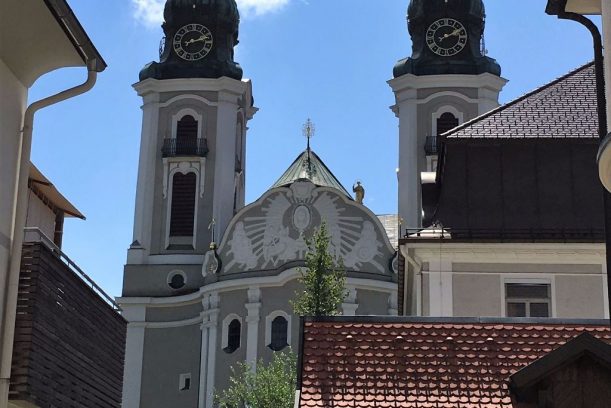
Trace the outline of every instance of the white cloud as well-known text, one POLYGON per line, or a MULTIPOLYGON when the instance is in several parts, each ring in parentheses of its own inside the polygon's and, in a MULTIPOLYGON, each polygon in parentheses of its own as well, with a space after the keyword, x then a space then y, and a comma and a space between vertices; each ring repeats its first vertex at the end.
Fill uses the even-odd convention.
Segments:
POLYGON ((165 0, 131 0, 134 7, 134 17, 139 21, 143 23, 148 26, 155 26, 161 24, 163 21, 163 9, 165 4, 165 0))
MULTIPOLYGON (((163 9, 165 4, 165 0, 131 0, 134 7, 134 17, 139 21, 148 26, 155 26, 163 23, 163 9)), ((236 0, 241 13, 243 17, 258 16, 279 10, 288 4, 290 0, 236 0)))
POLYGON ((241 13, 246 16, 255 15, 259 16, 267 13, 272 12, 279 10, 288 4, 289 0, 236 0, 241 13))

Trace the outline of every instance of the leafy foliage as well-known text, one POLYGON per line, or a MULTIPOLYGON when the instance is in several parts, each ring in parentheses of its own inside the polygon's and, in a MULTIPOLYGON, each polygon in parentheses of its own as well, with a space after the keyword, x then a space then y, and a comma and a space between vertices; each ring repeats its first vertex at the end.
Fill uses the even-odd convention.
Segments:
POLYGON ((294 404, 294 398, 296 386, 296 372, 297 358, 294 352, 275 353, 271 362, 267 365, 261 359, 257 364, 255 373, 248 363, 238 363, 237 367, 231 367, 230 386, 216 397, 219 408, 291 408, 294 404))
POLYGON ((304 286, 304 292, 298 293, 295 300, 291 302, 293 306, 295 314, 302 316, 313 316, 317 317, 337 315, 339 308, 347 296, 345 288, 346 279, 344 269, 341 260, 336 260, 329 252, 329 245, 330 239, 325 222, 315 231, 311 239, 306 240, 309 249, 306 255, 306 271, 301 270, 301 276, 299 280, 304 286))

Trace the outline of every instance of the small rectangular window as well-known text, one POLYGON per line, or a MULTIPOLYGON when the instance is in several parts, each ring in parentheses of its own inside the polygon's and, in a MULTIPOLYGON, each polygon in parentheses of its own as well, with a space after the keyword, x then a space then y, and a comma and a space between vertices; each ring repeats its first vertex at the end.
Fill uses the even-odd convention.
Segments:
POLYGON ((179 391, 186 391, 190 389, 191 381, 191 376, 190 372, 185 374, 181 374, 179 378, 179 391))
POLYGON ((506 313, 507 317, 551 317, 551 295, 550 284, 511 283, 505 283, 506 313))

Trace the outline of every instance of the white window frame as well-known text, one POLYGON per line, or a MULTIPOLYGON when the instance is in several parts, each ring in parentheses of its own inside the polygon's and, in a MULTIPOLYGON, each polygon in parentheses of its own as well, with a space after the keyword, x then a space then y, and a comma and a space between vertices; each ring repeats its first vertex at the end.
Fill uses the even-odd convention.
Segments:
POLYGON ((178 122, 183 118, 188 115, 192 116, 198 123, 198 127, 197 138, 199 139, 204 138, 203 131, 203 124, 204 120, 203 115, 199 113, 195 110, 191 108, 183 108, 178 111, 174 114, 172 116, 171 138, 176 140, 177 134, 177 130, 178 122))
POLYGON ((555 276, 546 274, 544 275, 524 275, 516 276, 513 274, 510 276, 502 276, 500 280, 501 282, 501 317, 507 317, 507 308, 506 306, 507 302, 505 284, 546 284, 550 286, 550 318, 557 318, 556 302, 555 276))
POLYGON ((173 180, 174 175, 178 173, 185 175, 189 173, 194 173, 196 176, 195 205, 193 225, 193 236, 190 242, 194 250, 196 248, 197 236, 198 206, 199 208, 198 198, 201 198, 202 181, 203 177, 200 173, 199 163, 184 161, 179 162, 167 162, 169 169, 167 177, 167 204, 166 217, 165 240, 165 250, 169 249, 170 245, 175 244, 186 244, 179 239, 182 237, 170 237, 171 212, 172 206, 173 180))
POLYGON ((271 344, 272 336, 272 323, 275 318, 280 316, 284 317, 287 321, 287 342, 291 347, 292 343, 292 335, 291 337, 292 330, 292 316, 285 312, 280 310, 277 310, 270 313, 266 318, 265 344, 265 347, 267 347, 271 344))
POLYGON ((221 333, 222 337, 221 346, 221 350, 224 350, 228 345, 228 341, 229 327, 230 323, 234 320, 238 320, 240 323, 240 341, 238 349, 242 347, 244 331, 244 326, 242 317, 234 313, 230 313, 224 318, 222 322, 222 328, 221 333))
POLYGON ((443 105, 434 112, 432 114, 432 129, 431 136, 437 136, 437 120, 445 113, 450 113, 455 116, 458 120, 458 126, 464 123, 464 113, 460 111, 452 105, 443 105))

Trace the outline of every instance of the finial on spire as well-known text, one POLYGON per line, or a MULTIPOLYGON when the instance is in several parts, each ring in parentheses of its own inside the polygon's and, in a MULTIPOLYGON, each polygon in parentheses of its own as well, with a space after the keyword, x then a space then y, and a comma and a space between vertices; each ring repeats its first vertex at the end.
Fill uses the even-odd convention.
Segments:
POLYGON ((307 169, 308 177, 312 177, 312 170, 310 152, 311 152, 310 145, 310 139, 314 136, 315 132, 315 127, 313 123, 309 117, 303 127, 303 133, 307 140, 307 169))
POLYGON ((304 135, 307 139, 307 149, 309 152, 310 148, 310 139, 314 136, 315 132, 315 127, 313 123, 309 117, 303 127, 303 133, 304 135))

